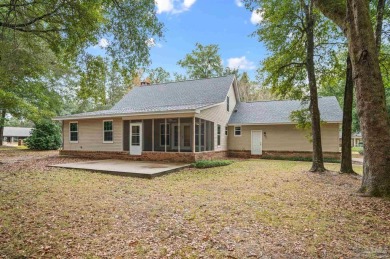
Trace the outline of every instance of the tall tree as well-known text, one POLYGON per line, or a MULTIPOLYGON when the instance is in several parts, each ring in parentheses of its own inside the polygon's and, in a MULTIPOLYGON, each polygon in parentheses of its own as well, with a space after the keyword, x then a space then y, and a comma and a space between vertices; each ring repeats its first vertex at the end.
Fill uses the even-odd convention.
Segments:
POLYGON ((320 70, 326 69, 328 63, 326 59, 329 55, 329 47, 325 44, 329 42, 335 37, 337 37, 337 29, 319 13, 315 11, 312 0, 289 1, 285 0, 260 1, 248 0, 246 2, 247 6, 261 13, 262 19, 256 32, 260 41, 264 42, 267 48, 272 52, 271 56, 264 60, 262 68, 258 71, 265 86, 271 86, 277 95, 295 99, 310 100, 309 106, 311 125, 311 135, 313 147, 313 162, 310 171, 324 171, 321 137, 321 123, 318 105, 317 82, 316 73, 320 70))
POLYGON ((346 173, 355 174, 352 165, 352 154, 351 143, 352 131, 353 95, 353 83, 352 66, 351 61, 349 55, 347 58, 346 74, 343 106, 343 110, 342 133, 342 151, 340 171, 342 173, 346 173))
POLYGON ((2 38, 0 38, 0 106, 1 113, 0 124, 0 146, 2 143, 2 139, 5 120, 7 114, 11 114, 15 117, 23 117, 35 121, 40 117, 49 116, 53 116, 61 107, 61 100, 55 90, 49 82, 49 78, 55 77, 60 67, 58 60, 50 50, 45 51, 46 45, 42 40, 31 42, 24 39, 18 40, 12 39, 10 33, 4 33, 2 38))
POLYGON ((196 43, 195 49, 190 53, 186 55, 183 59, 178 61, 178 65, 186 69, 188 76, 192 79, 209 78, 223 75, 224 71, 224 68, 222 64, 222 60, 219 53, 219 46, 214 44, 206 45, 205 46, 199 43, 196 43))
POLYGON ((337 24, 346 34, 348 41, 348 47, 352 65, 354 81, 356 88, 358 113, 363 136, 365 151, 365 161, 364 172, 361 191, 369 195, 381 196, 390 195, 390 123, 386 108, 385 90, 381 74, 375 37, 369 10, 369 2, 365 0, 316 0, 316 4, 324 14, 337 24))
POLYGON ((322 147, 321 134, 321 122, 319 109, 318 104, 318 98, 316 77, 315 73, 314 56, 314 31, 316 21, 316 17, 314 11, 314 2, 311 0, 307 1, 301 0, 301 4, 303 8, 305 16, 305 31, 307 39, 306 40, 306 60, 305 64, 309 83, 310 99, 310 103, 309 108, 311 116, 311 120, 313 151, 313 157, 312 166, 310 171, 315 172, 321 172, 325 171, 323 159, 322 147))
POLYGON ((249 77, 247 73, 248 72, 244 72, 240 78, 238 82, 239 91, 240 93, 241 101, 248 101, 249 99, 250 94, 251 90, 251 85, 249 77))
MULTIPOLYGON (((20 109, 37 108, 35 102, 28 102, 25 96, 17 94, 30 92, 31 82, 37 85, 40 80, 42 88, 47 80, 47 72, 53 69, 53 65, 57 63, 70 65, 82 61, 83 54, 87 53, 87 47, 99 44, 110 58, 122 70, 132 71, 140 65, 147 65, 149 61, 149 52, 150 46, 148 42, 152 37, 162 37, 162 24, 157 20, 154 0, 127 1, 123 0, 88 0, 82 1, 70 0, 55 0, 39 1, 20 0, 16 1, 0 1, 0 64, 0 74, 4 76, 0 82, 0 106, 3 114, 15 111, 12 107, 13 102, 8 102, 13 98, 24 101, 24 105, 19 105, 18 113, 12 115, 20 114, 20 109), (52 63, 48 62, 43 71, 39 69, 38 63, 43 64, 46 58, 39 60, 35 59, 36 63, 26 62, 27 58, 41 57, 45 55, 54 55, 57 61, 52 63), (24 51, 27 55, 12 55, 24 51), (30 79, 34 67, 34 80, 30 79), (6 82, 5 78, 12 78, 12 82, 6 82), (13 91, 16 85, 21 90, 13 91), (16 62, 25 66, 15 66, 16 62), (39 77, 38 72, 43 72, 39 77)), ((2 136, 4 116, 0 118, 0 138, 2 136)), ((26 109, 24 113, 28 114, 26 109)))

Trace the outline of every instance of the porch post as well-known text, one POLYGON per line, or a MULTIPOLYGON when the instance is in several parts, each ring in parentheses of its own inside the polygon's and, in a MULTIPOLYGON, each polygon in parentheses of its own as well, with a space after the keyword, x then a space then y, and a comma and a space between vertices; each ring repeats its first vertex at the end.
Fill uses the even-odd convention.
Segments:
POLYGON ((166 147, 167 141, 167 119, 165 118, 164 128, 165 127, 164 133, 165 139, 164 144, 165 152, 167 152, 167 145, 166 147))
POLYGON ((154 153, 154 119, 152 119, 152 150, 154 153))
POLYGON ((180 132, 181 134, 180 127, 181 129, 180 124, 180 116, 178 119, 178 152, 180 152, 181 141, 181 137, 180 132))
POLYGON ((195 121, 195 117, 193 117, 193 131, 192 138, 193 136, 192 148, 192 152, 196 153, 195 152, 195 126, 196 128, 195 121))

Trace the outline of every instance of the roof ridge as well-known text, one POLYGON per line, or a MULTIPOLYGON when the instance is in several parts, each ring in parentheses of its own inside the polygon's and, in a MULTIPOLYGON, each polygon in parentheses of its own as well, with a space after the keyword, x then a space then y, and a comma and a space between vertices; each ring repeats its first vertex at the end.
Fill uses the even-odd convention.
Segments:
POLYGON ((234 76, 234 74, 230 74, 228 75, 220 76, 205 78, 193 79, 181 80, 177 81, 173 81, 162 83, 158 83, 142 86, 135 86, 138 87, 147 87, 159 85, 171 84, 185 82, 198 81, 214 79, 221 78, 225 77, 234 76))
MULTIPOLYGON (((162 105, 150 106, 147 108, 145 109, 160 107, 166 107, 177 106, 181 106, 198 105, 210 105, 215 103, 205 103, 201 102, 203 103, 195 103, 189 104, 173 105, 172 104, 166 105, 162 105)), ((110 109, 110 111, 113 110, 111 111, 125 110, 127 109, 110 109)), ((136 110, 134 109, 128 109, 131 110, 136 110)))
MULTIPOLYGON (((252 103, 269 102, 278 102, 295 101, 310 101, 308 100, 291 99, 286 99, 284 100, 262 100, 256 101, 240 102, 243 103, 252 103)), ((330 98, 332 97, 337 98, 334 96, 320 96, 317 98, 330 98)))

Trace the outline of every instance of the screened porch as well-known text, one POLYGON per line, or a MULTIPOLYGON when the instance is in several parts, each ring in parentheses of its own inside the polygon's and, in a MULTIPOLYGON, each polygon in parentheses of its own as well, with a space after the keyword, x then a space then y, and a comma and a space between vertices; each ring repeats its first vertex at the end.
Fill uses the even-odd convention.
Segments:
POLYGON ((123 141, 124 150, 129 151, 131 155, 141 155, 143 151, 162 152, 197 152, 210 151, 214 150, 214 124, 213 122, 198 118, 191 117, 189 118, 177 118, 155 119, 133 120, 124 120, 123 141))

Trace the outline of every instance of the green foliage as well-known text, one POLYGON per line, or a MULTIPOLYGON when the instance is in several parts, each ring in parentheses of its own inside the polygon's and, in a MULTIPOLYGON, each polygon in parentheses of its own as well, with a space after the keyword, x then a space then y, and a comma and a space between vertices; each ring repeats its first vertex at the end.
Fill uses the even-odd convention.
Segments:
MULTIPOLYGON (((276 95, 283 98, 298 99, 303 99, 308 91, 308 86, 306 66, 306 36, 305 29, 307 25, 305 13, 302 5, 300 1, 277 0, 266 1, 246 0, 246 5, 252 10, 261 10, 262 20, 259 25, 253 36, 257 36, 260 42, 261 41, 272 54, 264 60, 258 71, 258 80, 262 82, 262 85, 270 87, 276 95)), ((316 75, 323 74, 327 74, 328 69, 332 67, 333 62, 332 58, 335 52, 343 43, 340 39, 341 32, 328 20, 324 18, 325 17, 315 10, 315 26, 314 30, 315 52, 315 69, 316 75)))
POLYGON ((151 84, 166 83, 170 81, 170 73, 165 70, 161 67, 156 67, 158 68, 150 69, 148 71, 148 77, 149 79, 151 84))
POLYGON ((296 123, 296 128, 304 131, 307 132, 305 136, 310 142, 312 141, 311 124, 311 118, 310 111, 307 107, 306 109, 297 110, 292 112, 290 116, 291 121, 296 123))
POLYGON ((56 150, 60 147, 62 142, 61 137, 61 130, 58 124, 52 122, 46 121, 38 122, 33 130, 32 128, 31 136, 24 141, 29 149, 38 150, 56 150))
POLYGON ((216 167, 225 166, 229 165, 233 163, 233 161, 229 160, 201 160, 196 162, 190 165, 193 167, 200 168, 207 168, 216 167))
POLYGON ((214 44, 207 45, 203 46, 201 43, 196 43, 196 47, 191 53, 186 55, 184 59, 179 60, 177 64, 186 69, 188 76, 192 79, 209 78, 223 75, 224 69, 222 64, 222 60, 219 53, 219 46, 214 44))
POLYGON ((7 4, 0 5, 1 20, 0 25, 4 31, 11 32, 17 38, 28 35, 31 42, 43 39, 47 44, 49 49, 68 63, 74 61, 80 54, 85 53, 87 47, 96 45, 99 39, 104 37, 109 39, 109 45, 105 47, 107 54, 119 64, 129 69, 133 69, 149 62, 149 47, 147 41, 153 37, 161 37, 163 25, 158 21, 155 11, 155 0, 126 1, 122 0, 113 1, 101 0, 91 0, 77 1, 57 0, 35 1, 22 0, 20 1, 11 1, 7 4))
POLYGON ((105 61, 102 57, 98 56, 93 56, 88 54, 86 57, 85 68, 79 71, 80 79, 79 85, 79 90, 77 94, 79 98, 85 100, 90 98, 93 99, 95 103, 105 105, 106 103, 106 91, 105 86, 106 78, 108 70, 107 65, 105 61))
POLYGON ((36 122, 43 118, 49 118, 68 111, 83 111, 92 109, 108 107, 118 100, 129 88, 122 85, 129 85, 127 80, 137 67, 149 63, 149 51, 151 47, 148 43, 150 39, 162 37, 162 24, 158 22, 155 10, 155 2, 151 0, 130 1, 120 0, 116 1, 98 0, 75 1, 59 0, 35 1, 19 0, 0 3, 0 27, 1 31, 0 44, 0 109, 17 118, 24 118, 36 122), (105 52, 107 58, 96 57, 86 54, 88 47, 96 46, 100 39, 105 39, 108 43, 99 45, 105 52))

